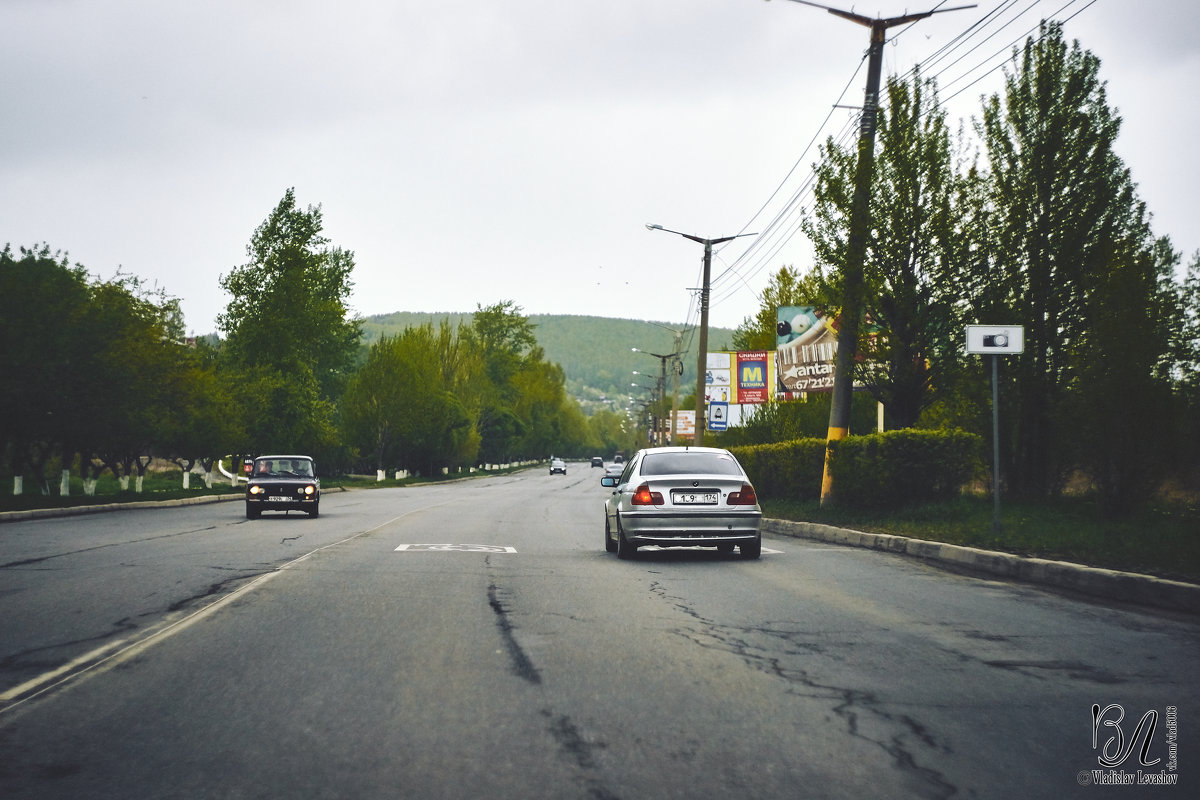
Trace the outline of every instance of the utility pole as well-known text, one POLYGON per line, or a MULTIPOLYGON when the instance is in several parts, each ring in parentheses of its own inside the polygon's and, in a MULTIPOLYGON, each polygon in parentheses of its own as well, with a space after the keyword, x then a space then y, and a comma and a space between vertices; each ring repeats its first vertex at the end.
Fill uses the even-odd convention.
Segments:
POLYGON ((675 234, 704 245, 703 272, 700 305, 701 316, 700 320, 697 387, 695 403, 696 411, 694 446, 699 447, 703 445, 703 433, 705 425, 705 400, 709 305, 712 246, 745 236, 756 236, 758 233, 747 233, 712 239, 708 239, 668 229, 658 224, 646 224, 647 230, 659 230, 675 234))
POLYGON ((888 28, 930 17, 935 13, 972 8, 965 6, 914 13, 890 18, 872 18, 806 0, 791 1, 824 9, 830 13, 869 28, 871 32, 866 90, 861 120, 847 256, 843 271, 844 286, 835 360, 835 373, 821 494, 821 506, 832 503, 833 483, 830 467, 831 444, 848 436, 853 390, 853 367, 857 351, 860 320, 862 315, 863 272, 870 221, 870 187, 873 175, 874 149, 877 122, 882 54, 888 28))

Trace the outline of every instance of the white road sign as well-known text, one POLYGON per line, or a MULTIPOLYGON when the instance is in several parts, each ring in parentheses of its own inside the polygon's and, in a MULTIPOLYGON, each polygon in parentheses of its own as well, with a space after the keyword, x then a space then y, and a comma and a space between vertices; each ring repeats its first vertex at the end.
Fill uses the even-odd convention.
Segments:
POLYGON ((966 352, 970 354, 997 354, 995 355, 1022 353, 1024 349, 1024 331, 1023 326, 1017 325, 998 326, 980 325, 967 325, 966 330, 966 352))

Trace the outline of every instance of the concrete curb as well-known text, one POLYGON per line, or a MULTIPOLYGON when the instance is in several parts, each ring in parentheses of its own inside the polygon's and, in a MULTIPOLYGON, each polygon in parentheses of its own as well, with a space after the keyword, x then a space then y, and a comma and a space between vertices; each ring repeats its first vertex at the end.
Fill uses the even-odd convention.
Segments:
POLYGON ((34 519, 73 516, 129 509, 154 508, 202 504, 246 499, 243 493, 221 495, 202 495, 194 497, 155 501, 139 501, 119 503, 111 503, 54 508, 45 508, 6 512, 0 512, 0 523, 34 519))
POLYGON ((938 565, 1068 590, 1110 601, 1129 603, 1200 615, 1200 585, 1162 579, 1141 574, 1091 567, 1058 561, 1027 557, 893 535, 867 533, 814 523, 763 519, 762 532, 884 551, 922 559, 938 565))

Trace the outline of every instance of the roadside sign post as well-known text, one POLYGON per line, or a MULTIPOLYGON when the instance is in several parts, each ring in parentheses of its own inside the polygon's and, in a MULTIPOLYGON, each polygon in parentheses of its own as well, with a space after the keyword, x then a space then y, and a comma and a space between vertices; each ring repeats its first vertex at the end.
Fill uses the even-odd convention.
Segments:
POLYGON ((708 405, 709 410, 708 419, 708 429, 715 432, 727 430, 728 422, 728 402, 710 401, 708 405))
POLYGON ((1000 514, 1000 485, 998 363, 1000 355, 1019 354, 1024 351, 1024 326, 1001 326, 967 325, 966 330, 966 353, 971 354, 991 355, 992 365, 993 455, 993 489, 994 507, 992 528, 994 532, 999 533, 1001 529, 1000 514))

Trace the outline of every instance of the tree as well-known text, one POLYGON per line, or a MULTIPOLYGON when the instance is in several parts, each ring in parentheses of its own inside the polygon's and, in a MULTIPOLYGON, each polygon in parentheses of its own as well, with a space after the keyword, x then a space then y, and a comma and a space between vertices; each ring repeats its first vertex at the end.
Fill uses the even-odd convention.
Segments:
POLYGON ((336 456, 335 405, 354 366, 361 332, 359 319, 350 317, 346 303, 352 289, 353 253, 331 246, 322 234, 322 214, 319 206, 302 211, 296 207, 294 189, 288 189, 281 201, 253 235, 247 249, 249 261, 222 278, 221 286, 233 296, 217 322, 226 337, 224 344, 226 357, 237 373, 236 380, 246 408, 254 410, 247 421, 248 444, 258 452, 281 449, 310 451, 325 463, 336 456))
MULTIPOLYGON (((1088 360, 1103 357, 1097 327, 1113 288, 1129 279, 1145 247, 1144 219, 1127 170, 1112 148, 1121 122, 1107 104, 1098 59, 1075 43, 1068 48, 1059 24, 1043 23, 1038 39, 1031 38, 1015 56, 1002 93, 985 102, 981 127, 990 164, 990 214, 988 234, 996 253, 990 306, 996 317, 980 322, 1025 324, 1025 352, 1013 360, 1005 407, 1012 408, 1005 473, 1016 494, 1038 497, 1058 492, 1077 457, 1066 426, 1071 391, 1105 383, 1088 360)), ((1138 290, 1135 302, 1140 304, 1148 295, 1138 290)), ((1149 310, 1142 306, 1137 311, 1144 319, 1149 310)))
POLYGON ((348 317, 347 301, 352 289, 353 253, 329 245, 329 240, 322 236, 322 214, 319 206, 302 211, 296 207, 294 189, 288 189, 279 204, 255 231, 247 248, 248 261, 221 279, 221 286, 233 296, 217 324, 226 335, 225 348, 232 361, 243 366, 300 369, 311 374, 323 399, 339 396, 354 362, 361 331, 360 320, 348 317))
POLYGON ((527 354, 537 346, 533 325, 513 301, 502 301, 486 308, 478 304, 468 335, 470 344, 479 354, 488 385, 487 391, 481 400, 478 427, 481 438, 479 456, 488 463, 503 463, 516 459, 527 431, 527 422, 515 410, 519 391, 513 382, 527 354))
MULTIPOLYGON (((886 408, 890 427, 913 427, 930 400, 939 352, 949 346, 942 335, 945 306, 954 300, 945 292, 952 224, 951 201, 954 189, 949 136, 934 84, 917 75, 908 83, 898 79, 888 80, 888 105, 881 115, 871 194, 873 228, 869 233, 863 274, 864 312, 868 324, 860 327, 859 360, 855 375, 886 408)), ((857 150, 839 147, 831 139, 822 150, 823 161, 818 165, 813 217, 805 219, 804 228, 813 240, 819 264, 835 268, 846 262, 857 150)), ((832 282, 840 281, 840 271, 832 272, 832 282)))
POLYGON ((365 366, 352 378, 342 403, 343 428, 353 445, 371 453, 376 469, 383 470, 392 464, 433 475, 439 467, 454 468, 475 456, 471 445, 477 442, 473 420, 468 410, 447 384, 440 357, 439 340, 430 324, 407 329, 397 337, 384 337, 372 346, 365 366))
POLYGON ((47 244, 31 249, 21 247, 15 255, 8 244, 0 253, 0 375, 0 445, 6 450, 14 481, 13 492, 22 493, 22 477, 27 469, 33 472, 44 493, 49 494, 45 471, 48 460, 58 454, 74 420, 72 384, 82 354, 75 352, 77 342, 74 323, 85 311, 89 294, 87 272, 79 265, 72 266, 65 253, 51 252, 47 244))

